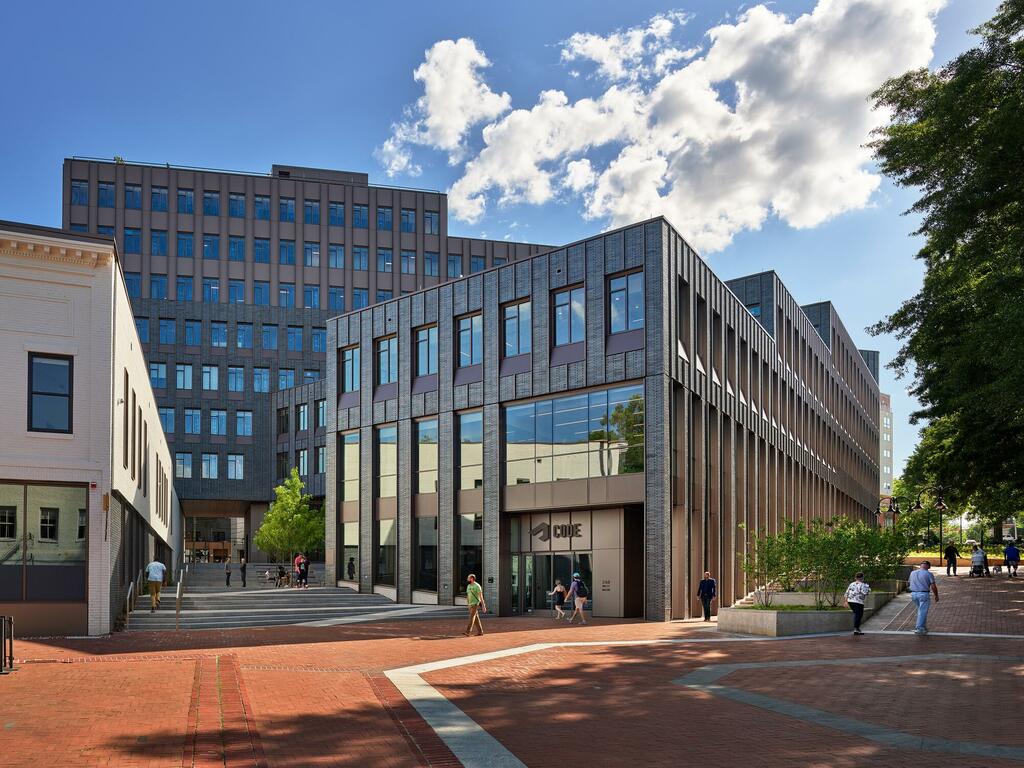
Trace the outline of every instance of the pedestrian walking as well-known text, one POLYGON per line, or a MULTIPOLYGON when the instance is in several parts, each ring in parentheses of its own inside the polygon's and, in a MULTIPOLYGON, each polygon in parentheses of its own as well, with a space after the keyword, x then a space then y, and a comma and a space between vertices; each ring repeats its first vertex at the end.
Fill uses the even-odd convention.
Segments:
POLYGON ((299 562, 299 574, 298 579, 300 588, 308 590, 308 584, 309 562, 308 558, 303 554, 299 562))
POLYGON ((853 635, 860 635, 864 634, 860 629, 865 607, 865 601, 867 596, 871 591, 869 585, 864 582, 864 575, 862 571, 855 574, 855 580, 848 585, 845 595, 846 602, 853 614, 853 635))
POLYGON ((470 636, 473 632, 475 626, 477 636, 483 635, 483 629, 480 614, 486 613, 487 609, 482 588, 477 582, 474 574, 470 574, 467 578, 467 602, 469 621, 463 635, 470 636))
POLYGON ((957 548, 953 542, 950 542, 948 546, 945 548, 944 557, 946 564, 946 568, 947 576, 952 575, 957 575, 957 559, 960 555, 957 548))
POLYGON ((160 603, 160 594, 162 585, 165 584, 167 568, 162 562, 155 559, 146 566, 147 585, 151 601, 151 612, 155 612, 160 603))
POLYGON ((1017 572, 1020 561, 1020 552, 1015 543, 1011 541, 1004 549, 1004 564, 1007 570, 1008 578, 1013 578, 1017 576, 1017 572))
POLYGON ((247 567, 246 558, 242 557, 240 560, 240 575, 242 583, 243 589, 247 586, 246 582, 247 576, 247 567))
POLYGON ((702 603, 704 620, 706 622, 710 622, 711 618, 711 604, 717 595, 717 585, 716 581, 711 575, 709 571, 705 571, 703 578, 699 583, 697 594, 702 603))
POLYGON ((297 553, 293 561, 293 586, 297 588, 301 588, 300 577, 300 565, 303 554, 301 553, 297 553))
POLYGON ((573 579, 566 596, 566 601, 575 607, 569 619, 570 624, 575 623, 575 619, 578 615, 582 625, 587 623, 585 619, 585 607, 589 592, 588 588, 578 572, 573 573, 573 579))
POLYGON ((553 597, 553 607, 556 614, 555 619, 560 620, 565 618, 565 614, 563 607, 566 595, 566 589, 560 580, 556 579, 553 590, 547 594, 553 597))
POLYGON ((231 561, 229 556, 225 561, 225 573, 226 587, 230 587, 231 575, 231 561))
POLYGON ((353 581, 355 580, 356 568, 354 557, 350 557, 347 564, 347 570, 348 580, 353 581))
POLYGON ((922 562, 918 569, 911 573, 909 579, 909 588, 912 602, 917 606, 918 613, 915 634, 922 635, 927 635, 927 617, 930 606, 930 601, 932 594, 936 603, 940 600, 934 575, 930 573, 930 562, 926 560, 922 562))

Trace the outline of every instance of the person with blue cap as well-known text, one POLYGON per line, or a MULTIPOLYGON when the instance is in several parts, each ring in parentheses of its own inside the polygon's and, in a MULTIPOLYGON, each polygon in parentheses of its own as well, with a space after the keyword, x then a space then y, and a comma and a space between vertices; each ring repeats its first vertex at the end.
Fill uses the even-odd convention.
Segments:
POLYGON ((566 596, 566 602, 572 601, 574 608, 572 615, 569 618, 569 623, 573 624, 576 617, 578 614, 582 624, 586 625, 585 615, 584 610, 589 593, 588 589, 581 577, 579 572, 574 572, 571 585, 566 596))

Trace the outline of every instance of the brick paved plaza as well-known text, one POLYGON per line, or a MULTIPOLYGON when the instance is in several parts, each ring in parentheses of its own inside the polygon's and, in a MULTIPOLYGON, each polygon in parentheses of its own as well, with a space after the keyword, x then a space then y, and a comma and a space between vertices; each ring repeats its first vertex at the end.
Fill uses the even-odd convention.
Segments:
POLYGON ((769 766, 980 766, 1024 764, 1024 734, 1019 726, 1024 697, 1024 581, 942 579, 942 600, 930 619, 933 635, 921 639, 904 631, 785 640, 725 638, 703 623, 646 624, 598 620, 588 627, 554 626, 549 619, 492 619, 483 638, 461 637, 462 623, 450 620, 404 621, 337 627, 124 634, 93 640, 18 641, 18 670, 0 680, 0 766, 239 766, 636 765, 769 766), (441 699, 433 716, 443 718, 450 701, 472 720, 460 736, 480 749, 461 761, 401 694, 400 687, 419 678, 441 699), (550 646, 468 663, 447 660, 540 644, 580 643, 587 645, 550 646), (443 668, 388 675, 384 672, 435 662, 443 668))

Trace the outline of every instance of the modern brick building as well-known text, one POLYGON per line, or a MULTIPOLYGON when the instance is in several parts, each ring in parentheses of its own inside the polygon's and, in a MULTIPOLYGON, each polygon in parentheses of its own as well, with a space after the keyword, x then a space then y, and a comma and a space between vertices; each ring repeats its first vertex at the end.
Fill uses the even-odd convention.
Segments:
MULTIPOLYGON (((277 468, 275 393, 318 380, 325 374, 326 318, 542 251, 541 246, 447 236, 447 200, 443 193, 369 185, 366 174, 275 165, 269 175, 77 158, 68 158, 63 165, 63 227, 70 231, 110 235, 116 239, 164 427, 175 459, 175 483, 187 520, 186 536, 204 556, 255 554, 251 539, 270 501, 277 468)), ((310 486, 317 487, 315 459, 310 453, 310 486)))
POLYGON ((878 384, 829 302, 801 307, 772 271, 723 283, 663 218, 657 218, 347 313, 327 321, 327 576, 404 602, 457 603, 470 571, 480 577, 490 605, 507 615, 542 609, 553 581, 579 570, 590 584, 594 614, 663 620, 697 615, 696 583, 706 568, 718 577, 723 606, 750 591, 740 565, 753 537, 778 530, 783 521, 843 514, 874 522, 879 479, 878 384))
POLYGON ((891 496, 893 492, 893 448, 893 414, 890 395, 882 392, 879 397, 880 407, 879 432, 880 438, 880 487, 879 492, 881 496, 891 496))

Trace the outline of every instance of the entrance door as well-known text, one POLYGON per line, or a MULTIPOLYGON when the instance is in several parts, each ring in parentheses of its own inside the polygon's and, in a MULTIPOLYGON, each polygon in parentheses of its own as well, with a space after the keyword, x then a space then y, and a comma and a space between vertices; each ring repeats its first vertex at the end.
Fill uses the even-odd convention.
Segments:
POLYGON ((553 600, 548 594, 552 589, 556 580, 560 581, 567 589, 572 584, 572 574, 578 571, 590 590, 587 606, 587 610, 592 610, 593 589, 592 580, 591 553, 587 552, 529 554, 515 555, 511 556, 512 615, 526 615, 536 612, 542 613, 550 610, 553 600))
POLYGON ((553 583, 551 574, 552 570, 552 555, 534 555, 534 592, 532 602, 534 611, 543 612, 549 610, 551 599, 547 594, 551 589, 553 583))

